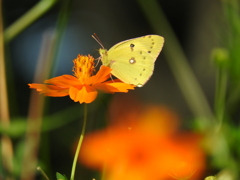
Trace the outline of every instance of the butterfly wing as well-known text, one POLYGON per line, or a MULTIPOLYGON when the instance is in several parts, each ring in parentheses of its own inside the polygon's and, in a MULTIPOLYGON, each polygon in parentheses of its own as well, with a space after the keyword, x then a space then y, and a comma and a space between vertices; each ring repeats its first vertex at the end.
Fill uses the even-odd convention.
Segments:
POLYGON ((156 35, 148 35, 124 41, 117 44, 110 48, 108 52, 105 53, 105 57, 103 57, 103 65, 108 64, 113 69, 112 74, 121 80, 126 83, 133 84, 139 86, 139 87, 145 84, 151 76, 153 72, 154 67, 154 63, 160 52, 163 46, 164 41, 163 37, 156 35))

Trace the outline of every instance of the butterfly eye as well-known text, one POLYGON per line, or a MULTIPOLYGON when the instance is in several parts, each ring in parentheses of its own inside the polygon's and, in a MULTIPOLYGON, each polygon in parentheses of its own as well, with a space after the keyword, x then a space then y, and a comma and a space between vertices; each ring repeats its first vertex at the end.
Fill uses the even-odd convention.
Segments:
POLYGON ((130 46, 132 49, 135 45, 134 44, 130 44, 130 46))

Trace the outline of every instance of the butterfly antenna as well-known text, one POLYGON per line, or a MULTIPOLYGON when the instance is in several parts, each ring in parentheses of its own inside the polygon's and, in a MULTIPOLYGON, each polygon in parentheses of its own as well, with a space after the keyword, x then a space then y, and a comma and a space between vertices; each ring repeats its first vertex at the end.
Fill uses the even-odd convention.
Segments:
POLYGON ((99 45, 104 49, 105 49, 103 45, 103 44, 95 32, 92 36, 92 38, 96 40, 99 45))

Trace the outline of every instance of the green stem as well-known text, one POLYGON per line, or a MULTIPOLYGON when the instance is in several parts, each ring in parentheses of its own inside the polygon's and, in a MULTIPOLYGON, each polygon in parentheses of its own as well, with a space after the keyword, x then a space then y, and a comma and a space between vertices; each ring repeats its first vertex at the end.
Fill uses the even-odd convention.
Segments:
POLYGON ((71 176, 70 180, 74 180, 75 171, 76 167, 77 160, 79 155, 80 150, 84 136, 86 127, 87 117, 87 105, 85 102, 84 107, 84 116, 82 130, 81 134, 79 138, 79 140, 75 154, 73 163, 72 167, 71 176))
POLYGON ((238 103, 240 99, 240 84, 238 83, 239 84, 235 84, 230 87, 229 90, 231 90, 230 94, 229 92, 229 96, 226 103, 226 107, 229 114, 233 114, 234 111, 238 110, 238 103))
POLYGON ((225 112, 225 105, 226 95, 227 81, 228 77, 227 72, 224 68, 220 67, 219 68, 217 73, 216 82, 216 88, 215 105, 215 110, 216 118, 218 123, 217 130, 218 128, 218 131, 222 124, 225 112))
POLYGON ((5 30, 4 35, 5 41, 6 43, 10 41, 21 32, 37 19, 40 17, 52 7, 57 1, 58 0, 42 0, 38 3, 31 9, 25 14, 21 17, 9 27, 5 30))
POLYGON ((161 35, 165 38, 166 42, 163 48, 163 52, 165 56, 181 90, 189 106, 193 113, 197 117, 202 117, 207 125, 211 120, 214 120, 214 116, 206 98, 195 76, 179 43, 175 34, 167 20, 157 0, 145 1, 147 0, 138 0, 138 2, 145 14, 153 29, 156 33, 161 35))
POLYGON ((52 52, 52 57, 54 66, 51 66, 51 74, 49 75, 53 76, 55 73, 58 67, 59 62, 59 58, 57 57, 59 52, 59 47, 60 49, 61 44, 64 34, 68 21, 72 4, 73 0, 62 0, 61 3, 61 8, 58 17, 57 26, 55 32, 54 48, 52 52))
MULTIPOLYGON (((9 103, 8 97, 7 78, 6 64, 5 60, 4 49, 3 26, 3 20, 2 9, 3 11, 2 4, 2 0, 0 0, 0 100, 0 126, 7 128, 9 127, 11 122, 10 123, 9 103)), ((1 157, 0 171, 3 167, 4 170, 9 171, 7 172, 12 175, 14 166, 13 161, 13 150, 12 141, 8 135, 1 135, 0 138, 0 159, 1 157)), ((2 176, 2 178, 11 179, 11 177, 7 175, 6 177, 2 176)), ((3 173, 5 172, 2 169, 3 173)))
POLYGON ((50 180, 46 174, 42 169, 39 165, 37 168, 38 172, 39 170, 42 175, 46 180, 50 180))

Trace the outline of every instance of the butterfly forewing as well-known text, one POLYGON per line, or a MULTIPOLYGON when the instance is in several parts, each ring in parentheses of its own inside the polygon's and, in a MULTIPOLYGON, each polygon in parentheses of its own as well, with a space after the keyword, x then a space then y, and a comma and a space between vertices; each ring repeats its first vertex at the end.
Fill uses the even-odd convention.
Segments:
POLYGON ((121 80, 126 83, 132 84, 140 86, 144 85, 151 76, 153 72, 154 67, 154 63, 162 48, 164 40, 163 37, 156 35, 149 35, 141 37, 132 39, 120 42, 109 49, 107 53, 106 62, 110 62, 110 66, 113 70, 112 69, 112 74, 121 80))

